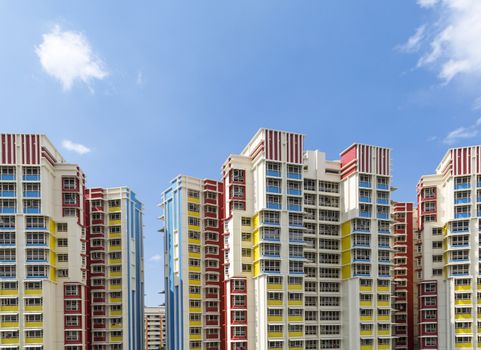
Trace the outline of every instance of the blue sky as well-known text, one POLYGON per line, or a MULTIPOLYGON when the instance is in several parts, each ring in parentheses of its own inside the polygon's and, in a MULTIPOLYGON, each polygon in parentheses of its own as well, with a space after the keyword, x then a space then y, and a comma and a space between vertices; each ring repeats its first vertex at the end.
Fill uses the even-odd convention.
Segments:
POLYGON ((369 1, 311 0, 179 1, 133 2, 104 0, 76 2, 52 1, 0 1, 0 109, 3 132, 35 132, 47 134, 70 162, 79 163, 87 174, 89 186, 130 186, 145 203, 146 302, 150 305, 160 304, 162 298, 155 293, 162 289, 162 262, 154 258, 162 252, 162 237, 157 233, 160 195, 172 177, 180 173, 201 177, 219 178, 220 167, 229 153, 238 153, 258 128, 265 127, 303 132, 306 136, 306 148, 325 150, 330 159, 336 159, 340 151, 355 141, 392 147, 394 182, 399 189, 393 196, 399 200, 415 201, 415 185, 420 175, 432 172, 448 147, 479 143, 481 123, 480 75, 481 71, 480 26, 481 8, 475 1, 435 0, 369 1), (85 146, 83 154, 75 147, 61 147, 65 140, 85 146))

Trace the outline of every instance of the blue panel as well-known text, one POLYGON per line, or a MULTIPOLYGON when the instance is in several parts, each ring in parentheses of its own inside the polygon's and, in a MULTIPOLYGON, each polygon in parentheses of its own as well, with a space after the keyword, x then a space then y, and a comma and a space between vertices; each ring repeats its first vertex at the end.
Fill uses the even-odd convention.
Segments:
POLYGON ((0 180, 3 181, 15 181, 16 179, 15 175, 0 175, 0 180))
POLYGON ((24 191, 23 196, 25 198, 39 198, 40 196, 40 191, 24 191))
POLYGON ((16 212, 16 208, 6 207, 2 208, 0 208, 0 213, 3 214, 15 214, 16 212))
POLYGON ((271 170, 267 170, 266 174, 268 175, 266 176, 275 177, 280 177, 280 173, 279 171, 271 170))
POLYGON ((24 213, 27 214, 40 214, 40 208, 24 208, 24 213))
POLYGON ((294 173, 288 172, 287 177, 287 178, 292 179, 301 179, 302 177, 303 176, 299 173, 294 173))
POLYGON ((23 177, 23 181, 40 181, 40 175, 24 175, 23 177))
POLYGON ((2 191, 4 192, 0 192, 0 197, 8 198, 12 198, 16 197, 16 192, 14 191, 2 191))

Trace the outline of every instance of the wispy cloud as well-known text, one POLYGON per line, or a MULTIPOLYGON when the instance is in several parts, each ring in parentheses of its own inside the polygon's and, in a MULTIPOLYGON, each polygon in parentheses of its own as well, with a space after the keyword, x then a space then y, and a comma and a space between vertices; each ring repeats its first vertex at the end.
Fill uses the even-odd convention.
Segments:
POLYGON ((424 38, 426 27, 427 26, 423 25, 419 27, 418 27, 414 34, 408 39, 406 43, 397 47, 400 51, 405 52, 415 52, 419 50, 421 45, 421 43, 424 38))
POLYGON ((161 261, 162 258, 161 255, 157 254, 155 255, 152 256, 152 258, 151 256, 149 260, 154 262, 158 262, 161 261))
POLYGON ((143 75, 142 71, 138 71, 137 73, 136 82, 137 85, 142 86, 144 81, 143 76, 143 75))
POLYGON ((418 61, 418 67, 429 67, 435 69, 440 80, 447 83, 459 75, 472 79, 481 80, 481 34, 481 1, 477 0, 417 0, 418 5, 435 12, 432 20, 417 29, 415 34, 404 44, 406 53, 420 51, 420 57, 418 61))
POLYGON ((62 147, 67 150, 72 151, 80 155, 82 155, 91 152, 91 149, 84 145, 77 143, 75 143, 69 140, 63 140, 62 143, 62 147))
POLYGON ((448 134, 443 140, 444 144, 452 145, 457 143, 463 140, 470 139, 480 135, 481 131, 481 118, 477 118, 479 119, 473 124, 467 127, 460 127, 455 129, 448 133, 448 134))
POLYGON ((87 39, 82 33, 70 31, 62 31, 60 26, 56 25, 51 32, 44 34, 42 43, 34 49, 45 72, 60 81, 64 90, 70 90, 72 86, 76 81, 80 81, 86 84, 90 88, 90 82, 94 79, 101 80, 108 76, 108 72, 105 70, 103 62, 93 53, 90 44, 87 39))

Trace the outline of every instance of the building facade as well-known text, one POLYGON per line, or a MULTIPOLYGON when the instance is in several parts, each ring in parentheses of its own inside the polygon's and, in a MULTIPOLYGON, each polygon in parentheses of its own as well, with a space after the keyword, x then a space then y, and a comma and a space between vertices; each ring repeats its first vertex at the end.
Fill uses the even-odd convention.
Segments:
POLYGON ((145 327, 145 350, 159 350, 166 349, 166 326, 165 309, 164 305, 159 307, 145 307, 144 311, 145 327))
POLYGON ((434 174, 421 177, 417 187, 418 199, 418 220, 419 238, 417 243, 416 266, 417 271, 419 342, 420 349, 472 349, 481 347, 481 278, 479 272, 480 265, 479 261, 481 201, 481 146, 450 149, 441 161, 434 174))
POLYGON ((144 320, 143 240, 142 205, 137 199, 135 193, 125 187, 115 188, 92 188, 87 191, 87 203, 89 215, 89 225, 88 229, 89 241, 90 262, 89 266, 90 306, 92 336, 91 349, 96 350, 144 349, 144 334, 143 330, 144 320))
POLYGON ((211 350, 224 348, 224 335, 223 331, 224 319, 223 281, 224 277, 223 227, 222 223, 224 186, 218 181, 198 179, 186 176, 179 176, 172 181, 170 186, 162 195, 161 205, 165 224, 165 296, 167 308, 167 349, 206 349, 211 350))
POLYGON ((199 267, 195 259, 205 260, 204 251, 196 247, 206 228, 189 224, 203 222, 194 219, 196 211, 203 218, 203 197, 193 200, 203 189, 204 181, 183 176, 175 178, 162 197, 163 218, 165 222, 166 301, 168 330, 168 349, 222 349, 231 350, 264 349, 361 349, 394 349, 393 321, 394 313, 393 236, 391 230, 391 196, 390 149, 356 143, 342 152, 339 160, 329 162, 321 151, 304 151, 304 137, 300 134, 261 128, 254 136, 239 155, 231 154, 222 166, 222 182, 215 184, 225 193, 218 197, 217 226, 220 239, 215 243, 219 261, 219 293, 215 295, 221 308, 206 309, 200 299, 201 295, 211 289, 204 274, 204 262, 199 267), (203 323, 191 323, 206 318, 221 321, 215 342, 205 336, 210 333, 203 323))
POLYGON ((91 349, 91 323, 90 238, 90 224, 89 209, 86 201, 85 176, 77 165, 67 163, 46 136, 34 134, 0 134, 0 345, 2 350, 56 350, 61 349, 70 350, 91 349))

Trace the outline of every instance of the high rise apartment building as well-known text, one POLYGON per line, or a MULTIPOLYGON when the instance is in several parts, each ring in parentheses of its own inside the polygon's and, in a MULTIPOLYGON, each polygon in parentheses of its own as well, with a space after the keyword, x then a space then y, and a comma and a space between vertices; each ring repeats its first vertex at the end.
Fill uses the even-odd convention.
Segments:
POLYGON ((145 350, 159 350, 166 349, 166 326, 165 309, 164 305, 159 307, 145 307, 144 311, 145 327, 145 350))
POLYGON ((54 350, 61 349, 70 350, 91 349, 90 266, 89 213, 86 203, 85 175, 77 165, 67 163, 45 135, 19 134, 0 134, 0 348, 4 350, 54 350))
POLYGON ((142 204, 137 199, 135 193, 125 187, 115 188, 92 188, 87 191, 87 209, 89 213, 89 224, 88 233, 89 237, 90 265, 89 275, 92 340, 91 349, 96 350, 144 349, 143 317, 144 303, 143 255, 142 204))
POLYGON ((418 199, 418 220, 419 232, 415 264, 418 293, 418 309, 419 343, 420 349, 473 349, 481 347, 481 296, 480 251, 481 183, 481 146, 450 149, 441 161, 434 174, 421 177, 417 187, 418 199))
POLYGON ((187 225, 196 222, 193 208, 202 215, 203 196, 195 203, 188 191, 203 192, 204 181, 183 176, 177 177, 163 194, 162 203, 166 237, 166 294, 169 349, 222 349, 231 350, 264 349, 393 349, 393 243, 391 231, 391 198, 390 149, 355 143, 342 153, 339 161, 327 161, 323 152, 304 150, 304 136, 299 134, 274 130, 260 129, 239 155, 229 155, 222 168, 222 182, 215 186, 224 189, 224 196, 217 202, 219 240, 214 245, 219 253, 219 293, 215 295, 222 307, 209 312, 197 297, 211 289, 204 274, 207 261, 196 237, 202 238, 211 230, 187 225), (219 342, 210 341, 203 323, 192 323, 192 319, 203 321, 211 318, 222 322, 216 323, 219 342), (191 204, 201 204, 199 209, 191 204))

